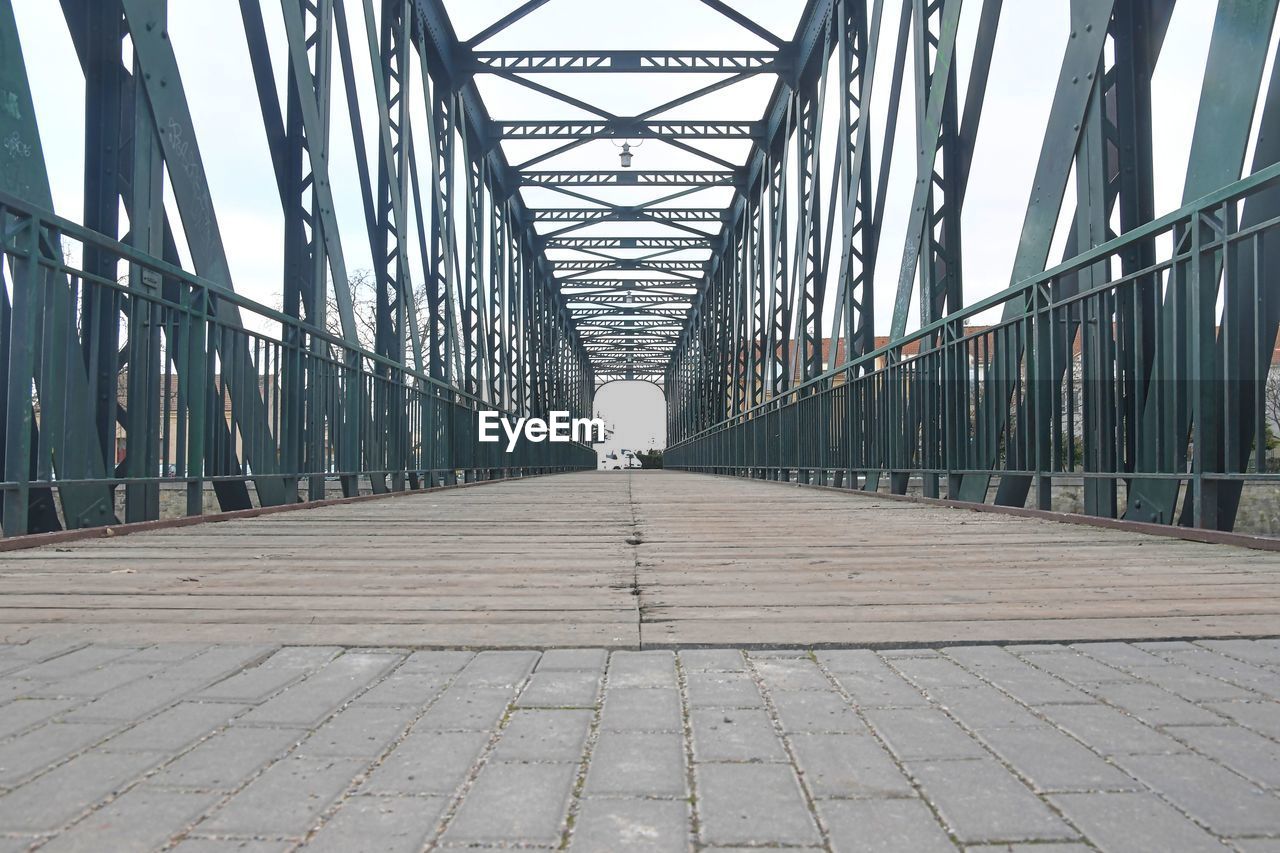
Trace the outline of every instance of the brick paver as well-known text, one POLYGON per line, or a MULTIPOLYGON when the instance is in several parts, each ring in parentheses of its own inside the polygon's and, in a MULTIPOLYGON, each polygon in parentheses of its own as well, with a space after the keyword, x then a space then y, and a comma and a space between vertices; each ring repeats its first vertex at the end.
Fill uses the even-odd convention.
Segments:
POLYGON ((0 647, 0 850, 414 851, 510 846, 577 851, 804 850, 1264 851, 1280 848, 1280 643, 1262 640, 949 647, 940 649, 780 651, 724 649, 608 653, 598 649, 473 652, 301 647, 90 645, 46 641, 0 647))

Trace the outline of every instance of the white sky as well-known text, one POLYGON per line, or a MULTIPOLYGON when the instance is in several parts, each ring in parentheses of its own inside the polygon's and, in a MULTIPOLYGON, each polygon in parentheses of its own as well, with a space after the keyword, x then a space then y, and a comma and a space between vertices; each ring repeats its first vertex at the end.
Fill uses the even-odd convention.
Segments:
MULTIPOLYGON (((172 0, 170 27, 237 291, 277 307, 282 265, 282 215, 251 74, 238 4, 232 0, 172 0)), ((1006 287, 1067 33, 1067 0, 1006 0, 962 219, 966 299, 972 301, 1006 287)), ((614 48, 761 49, 769 45, 695 0, 553 0, 481 48, 614 48)), ((79 220, 82 204, 83 79, 57 3, 46 0, 12 0, 26 55, 57 213, 79 220)), ((1195 111, 1216 4, 1213 0, 1183 0, 1177 5, 1153 85, 1157 214, 1179 206, 1195 111)), ((902 252, 914 169, 914 122, 909 88, 904 95, 877 270, 877 330, 887 330, 902 252)), ((698 75, 545 75, 533 78, 624 116, 638 112, 716 79, 698 75)), ((371 266, 344 102, 334 101, 330 167, 348 270, 371 266)), ((664 118, 759 119, 773 84, 772 76, 761 76, 660 116, 664 118)), ((577 118, 587 114, 506 81, 483 76, 480 90, 494 119, 577 118)), ((515 0, 447 0, 458 34, 465 39, 520 4, 515 0)), ((729 0, 731 5, 789 38, 804 0, 729 0)), ((537 168, 611 169, 617 166, 617 148, 599 140, 537 168)), ((637 169, 715 168, 653 140, 635 152, 637 169)), ((878 168, 890 69, 888 59, 879 71, 872 113, 873 168, 878 168)), ((960 92, 967 81, 980 3, 970 0, 962 16, 959 56, 960 92)), ((263 2, 280 90, 284 87, 283 25, 279 6, 263 2)), ((358 76, 368 80, 370 72, 360 0, 348 0, 358 76)), ((370 87, 361 93, 367 147, 376 164, 376 124, 370 87)), ((728 201, 727 189, 709 189, 671 204, 684 207, 721 206, 728 201)), ((896 36, 896 2, 886 2, 882 53, 889 56, 896 36)), ((551 148, 549 143, 503 143, 512 162, 551 148)), ((706 149, 736 162, 746 157, 745 142, 706 144, 706 149)), ((531 206, 575 204, 547 190, 524 191, 531 206)), ((419 126, 423 126, 421 79, 414 72, 412 101, 419 126)), ((634 411, 605 416, 616 422, 639 416, 651 406, 636 396, 634 411)), ((628 201, 627 190, 585 190, 610 201, 628 201)), ((607 225, 580 234, 609 234, 607 225)))
POLYGON ((663 391, 649 382, 635 380, 609 382, 597 389, 594 412, 604 419, 613 436, 603 445, 605 450, 624 448, 646 450, 663 447, 665 443, 666 417, 663 391))

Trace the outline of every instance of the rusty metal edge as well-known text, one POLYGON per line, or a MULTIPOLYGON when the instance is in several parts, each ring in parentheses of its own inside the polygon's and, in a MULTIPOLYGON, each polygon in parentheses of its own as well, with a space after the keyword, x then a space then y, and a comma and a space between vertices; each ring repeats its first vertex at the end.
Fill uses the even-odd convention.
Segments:
POLYGON ((420 495, 440 491, 532 479, 572 472, 558 472, 547 474, 533 474, 399 491, 300 502, 288 504, 173 518, 34 534, 0 539, 0 553, 31 549, 49 545, 122 536, 138 533, 252 518, 280 513, 382 499, 420 495))

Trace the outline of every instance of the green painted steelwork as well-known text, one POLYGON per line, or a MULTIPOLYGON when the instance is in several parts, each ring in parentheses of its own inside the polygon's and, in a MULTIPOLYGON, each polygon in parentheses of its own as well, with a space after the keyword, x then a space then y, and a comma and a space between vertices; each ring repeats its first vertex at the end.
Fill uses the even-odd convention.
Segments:
MULTIPOLYGON (((1161 288, 1186 281, 1189 301, 1200 306, 1195 322, 1167 347, 1196 353, 1218 347, 1218 334, 1211 321, 1217 270, 1226 270, 1228 289, 1249 288, 1241 299, 1267 301, 1259 279, 1233 280, 1233 266, 1251 266, 1280 234, 1280 213, 1247 226, 1240 225, 1239 211, 1280 189, 1279 163, 957 312, 721 423, 683 437, 664 452, 665 467, 800 482, 874 488, 878 471, 906 476, 1023 476, 1046 490, 1065 479, 1105 480, 1126 489, 1135 472, 1097 465, 1101 448, 1123 446, 1128 437, 1117 428, 1106 432, 1081 429, 1088 399, 1112 401, 1124 393, 1120 359, 1136 359, 1130 367, 1140 372, 1152 366, 1141 350, 1125 352, 1116 345, 1126 331, 1114 322, 1114 307, 1154 279, 1161 288), (1133 246, 1154 240, 1174 247, 1148 267, 1098 281, 1065 294, 1058 284, 1092 269, 1118 263, 1133 246), (1062 352, 1057 330, 1067 326, 1077 329, 1065 386, 1053 380, 1062 352), (979 325, 975 319, 1013 303, 1029 308, 993 325, 979 325), (901 427, 911 416, 932 422, 932 428, 908 433, 901 427), (988 379, 992 374, 1012 377, 1010 396, 988 379), (918 343, 933 338, 943 343, 924 351, 918 343), (1189 243, 1168 240, 1181 233, 1193 234, 1189 243), (994 472, 984 463, 996 457, 994 472)), ((1143 468, 1140 478, 1184 486, 1280 482, 1280 474, 1267 469, 1265 444, 1235 454, 1230 465, 1211 466, 1212 456, 1195 450, 1195 433, 1156 458, 1171 462, 1143 468), (1177 463, 1178 450, 1196 460, 1191 468, 1177 463)), ((1149 389, 1147 403, 1160 418, 1170 418, 1185 406, 1183 395, 1193 390, 1214 403, 1227 430, 1241 430, 1240 409, 1221 406, 1227 394, 1250 394, 1253 406, 1262 406, 1263 384, 1239 382, 1224 365, 1211 373, 1193 358, 1170 362, 1173 374, 1149 389)), ((1255 361, 1269 360, 1275 341, 1258 334, 1241 344, 1255 361)), ((1177 302, 1165 301, 1159 311, 1177 311, 1177 302)))
MULTIPOLYGON (((368 350, 350 347, 342 340, 128 246, 41 211, 6 193, 0 193, 0 220, 7 235, 0 252, 17 298, 10 314, 12 335, 29 334, 39 317, 32 310, 41 290, 60 280, 76 280, 87 298, 108 293, 129 306, 126 318, 143 318, 160 329, 161 369, 156 372, 124 371, 113 391, 124 401, 147 400, 147 442, 142 460, 125 458, 118 474, 78 478, 39 467, 34 474, 17 462, 30 456, 31 424, 44 422, 46 394, 8 395, 7 431, 14 439, 5 456, 16 463, 5 470, 3 519, 7 536, 28 532, 28 499, 33 489, 63 490, 86 485, 106 489, 183 483, 198 495, 208 483, 260 484, 265 477, 251 467, 262 457, 246 457, 242 468, 232 469, 211 437, 225 429, 236 438, 232 453, 253 442, 274 461, 273 480, 296 487, 312 478, 413 480, 423 485, 595 468, 595 451, 580 444, 522 442, 509 454, 500 444, 478 442, 478 411, 494 408, 484 401, 368 350), (300 404, 323 413, 318 454, 288 470, 282 469, 282 425, 286 410, 282 377, 289 363, 305 377, 300 404), (93 250, 139 271, 138 280, 162 280, 173 285, 163 290, 91 274, 40 244, 41 234, 57 234, 64 245, 93 250), (388 398, 401 401, 405 429, 403 453, 385 439, 386 422, 377 406, 388 398), (230 391, 235 384, 256 391, 265 431, 254 435, 252 422, 238 417, 239 398, 230 391), (364 465, 357 469, 343 468, 343 447, 354 447, 364 465), (252 330, 269 324, 286 328, 285 336, 252 330), (223 320, 229 311, 254 320, 251 324, 223 320)), ((33 386, 34 362, 10 360, 8 387, 33 386)), ((74 437, 56 443, 43 438, 42 452, 57 460, 73 450, 74 437)))
POLYGON ((1279 0, 1219 0, 1199 98, 1181 211, 1156 220, 1152 82, 1177 0, 1069 0, 1061 56, 1042 52, 1056 78, 1010 271, 992 270, 1010 289, 966 307, 966 259, 987 235, 960 227, 999 35, 1009 3, 980 0, 795 0, 794 31, 780 34, 723 0, 699 0, 707 13, 760 43, 753 49, 508 50, 512 28, 531 14, 555 15, 547 0, 526 0, 468 39, 459 39, 442 0, 282 0, 284 30, 269 36, 267 0, 237 0, 284 222, 282 312, 238 298, 180 67, 183 48, 168 37, 169 0, 58 0, 85 79, 83 210, 77 225, 56 217, 11 0, 0 0, 0 189, 6 210, 0 332, 4 381, 4 532, 114 523, 120 484, 126 520, 156 518, 164 479, 186 483, 187 512, 202 512, 207 482, 224 510, 326 496, 333 476, 344 494, 591 464, 585 447, 530 460, 491 458, 466 421, 481 405, 519 415, 589 414, 597 386, 624 378, 662 383, 667 397, 670 466, 904 492, 1013 505, 1053 506, 1055 485, 1078 476, 1085 513, 1230 529, 1244 488, 1275 487, 1263 448, 1274 425, 1263 410, 1280 315, 1270 272, 1279 265, 1280 65, 1261 97, 1279 0), (630 116, 578 88, 584 73, 626 85, 652 74, 698 82, 630 116), (476 78, 522 87, 561 114, 491 117, 476 78), (692 159, 631 170, 629 147, 614 170, 576 155, 649 139, 692 159), (702 115, 703 98, 764 77, 773 87, 759 114, 702 115), (882 245, 895 156, 914 176, 901 244, 882 245), (332 111, 344 107, 355 155, 353 176, 331 175, 332 111), (367 243, 373 267, 370 318, 358 318, 349 263, 367 243), (335 177, 358 186, 364 233, 341 234, 335 177), (893 259, 888 339, 876 337, 877 259, 893 259), (897 138, 901 109, 914 115, 912 139, 897 138), (1240 181, 1250 147, 1254 175, 1240 181), (1064 264, 1045 272, 1059 246, 1064 264))

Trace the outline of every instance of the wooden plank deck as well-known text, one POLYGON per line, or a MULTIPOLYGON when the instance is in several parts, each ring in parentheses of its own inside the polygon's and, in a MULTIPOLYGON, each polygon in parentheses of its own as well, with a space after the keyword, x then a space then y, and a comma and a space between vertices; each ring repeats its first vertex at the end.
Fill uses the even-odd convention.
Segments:
POLYGON ((782 485, 672 472, 586 472, 498 483, 0 554, 0 643, 51 635, 103 641, 230 641, 422 647, 780 645, 884 645, 1280 635, 1280 554, 782 485))

